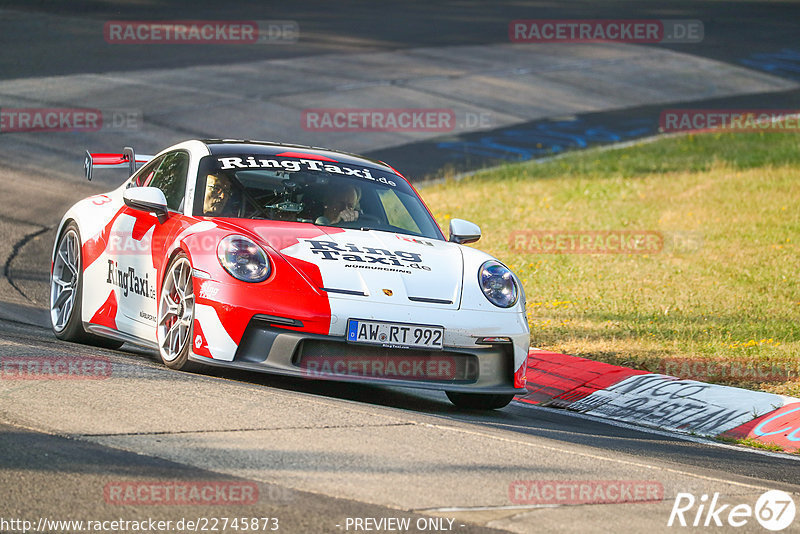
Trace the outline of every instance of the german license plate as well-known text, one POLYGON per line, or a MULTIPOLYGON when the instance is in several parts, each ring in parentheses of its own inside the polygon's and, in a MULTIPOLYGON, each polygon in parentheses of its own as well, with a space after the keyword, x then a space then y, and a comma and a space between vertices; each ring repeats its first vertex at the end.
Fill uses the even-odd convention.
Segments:
POLYGON ((444 328, 440 326, 409 324, 352 319, 348 321, 347 342, 381 345, 385 347, 398 348, 423 348, 431 350, 443 350, 443 342, 444 328))

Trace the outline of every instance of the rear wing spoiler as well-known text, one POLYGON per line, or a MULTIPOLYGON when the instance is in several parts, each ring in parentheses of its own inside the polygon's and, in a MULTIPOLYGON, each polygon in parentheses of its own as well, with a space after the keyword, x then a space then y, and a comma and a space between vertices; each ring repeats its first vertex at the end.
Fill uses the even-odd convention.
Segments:
POLYGON ((131 175, 135 173, 138 165, 146 163, 155 157, 151 155, 136 155, 132 147, 125 147, 122 153, 91 153, 87 150, 85 155, 84 164, 85 178, 91 182, 94 167, 99 166, 105 169, 112 168, 128 168, 131 175))

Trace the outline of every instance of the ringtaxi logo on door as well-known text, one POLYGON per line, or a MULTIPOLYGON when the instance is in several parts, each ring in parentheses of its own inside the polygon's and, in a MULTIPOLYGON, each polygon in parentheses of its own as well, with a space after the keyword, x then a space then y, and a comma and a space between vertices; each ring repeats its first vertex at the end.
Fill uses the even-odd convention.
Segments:
POLYGON ((788 493, 778 490, 770 490, 761 495, 752 506, 746 503, 733 504, 723 502, 718 491, 711 496, 704 494, 698 498, 691 493, 679 492, 676 497, 666 526, 690 527, 741 527, 747 525, 753 518, 764 528, 770 531, 781 531, 792 525, 796 512, 796 507, 793 498, 788 493))

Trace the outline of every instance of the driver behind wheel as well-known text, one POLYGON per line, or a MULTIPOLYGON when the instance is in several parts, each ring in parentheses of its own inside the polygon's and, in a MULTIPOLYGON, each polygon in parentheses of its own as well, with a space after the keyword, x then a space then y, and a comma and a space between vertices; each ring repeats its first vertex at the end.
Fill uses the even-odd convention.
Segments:
POLYGON ((361 191, 356 185, 349 184, 341 188, 332 188, 325 201, 323 215, 316 219, 315 224, 322 225, 331 225, 343 222, 352 222, 358 220, 360 214, 359 209, 359 204, 361 196, 361 191))
POLYGON ((232 195, 232 184, 226 176, 209 174, 206 179, 206 187, 203 208, 204 216, 221 216, 223 213, 232 195))

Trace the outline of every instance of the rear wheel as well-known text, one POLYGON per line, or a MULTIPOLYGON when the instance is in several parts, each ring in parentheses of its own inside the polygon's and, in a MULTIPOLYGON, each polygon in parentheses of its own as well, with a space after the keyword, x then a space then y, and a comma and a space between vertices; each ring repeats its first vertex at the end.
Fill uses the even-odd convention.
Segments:
POLYGON ((450 401, 459 408, 481 410, 489 410, 502 408, 508 405, 515 396, 512 394, 489 394, 467 393, 447 391, 446 394, 450 401))
POLYGON ((161 360, 167 367, 178 370, 195 371, 202 369, 202 365, 188 360, 192 328, 194 317, 194 303, 192 267, 187 255, 180 252, 172 261, 164 275, 158 309, 157 338, 161 360))
POLYGON ((70 222, 60 236, 53 261, 53 269, 51 277, 50 306, 50 313, 52 329, 57 338, 68 341, 87 343, 107 348, 116 349, 122 346, 123 342, 90 334, 85 331, 82 324, 82 299, 83 277, 80 234, 77 226, 74 222, 70 222))

